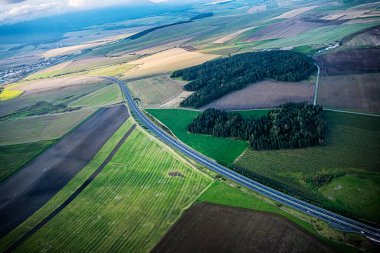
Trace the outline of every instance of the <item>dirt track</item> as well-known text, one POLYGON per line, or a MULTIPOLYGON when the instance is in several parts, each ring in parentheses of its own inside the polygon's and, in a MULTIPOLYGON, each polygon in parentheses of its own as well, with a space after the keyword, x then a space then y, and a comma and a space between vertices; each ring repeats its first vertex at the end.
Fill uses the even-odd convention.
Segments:
POLYGON ((95 155, 106 142, 125 121, 129 116, 127 109, 124 105, 120 105, 101 109, 85 122, 66 136, 55 145, 50 148, 23 168, 16 174, 1 185, 0 186, 0 237, 2 237, 25 220, 51 198, 75 176, 95 155))
POLYGON ((303 252, 315 253, 320 252, 333 252, 317 238, 281 216, 261 212, 257 212, 246 209, 242 209, 205 203, 195 205, 185 213, 156 247, 152 252, 174 252, 178 253, 189 252, 290 252, 294 253, 303 252))

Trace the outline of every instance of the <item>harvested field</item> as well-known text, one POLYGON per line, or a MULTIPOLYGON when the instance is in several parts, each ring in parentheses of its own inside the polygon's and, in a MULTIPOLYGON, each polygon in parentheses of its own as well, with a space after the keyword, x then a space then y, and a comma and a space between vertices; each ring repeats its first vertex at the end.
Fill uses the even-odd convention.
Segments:
POLYGON ((197 52, 189 52, 181 48, 174 48, 167 50, 163 51, 150 56, 148 56, 138 60, 130 62, 129 64, 138 66, 131 70, 127 72, 124 76, 127 78, 133 78, 147 76, 155 74, 166 73, 171 71, 180 69, 200 64, 206 61, 211 60, 219 56, 218 55, 204 54, 197 52))
POLYGON ((162 240, 153 250, 153 252, 237 252, 308 252, 312 253, 329 252, 334 252, 316 237, 290 221, 280 216, 267 213, 238 208, 205 203, 201 203, 194 206, 185 213, 162 240))
POLYGON ((0 121, 0 145, 6 145, 26 143, 34 142, 44 140, 56 139, 61 137, 93 113, 95 109, 84 109, 82 110, 63 113, 41 115, 39 116, 33 116, 7 120, 3 121, 0 121))
POLYGON ((42 206, 72 179, 96 154, 107 141, 124 122, 129 117, 127 109, 124 105, 114 107, 105 109, 100 109, 96 114, 38 157, 0 186, 0 219, 2 223, 0 230, 0 237, 5 235, 25 220, 42 206))
POLYGON ((25 91, 28 93, 33 93, 38 92, 67 87, 70 86, 81 85, 85 84, 90 85, 94 83, 104 82, 103 78, 98 77, 84 76, 74 77, 54 78, 46 79, 21 82, 11 86, 13 88, 19 90, 25 91))
POLYGON ((322 75, 335 75, 352 74, 356 74, 372 72, 380 72, 380 49, 354 49, 350 50, 340 51, 333 53, 329 53, 317 56, 315 59, 320 67, 322 75))
POLYGON ((183 92, 183 86, 187 83, 179 80, 172 79, 167 75, 159 75, 161 76, 150 77, 152 78, 141 79, 129 82, 128 81, 128 86, 134 96, 140 99, 141 103, 144 107, 157 107, 175 98, 183 92))
POLYGON ((175 108, 180 107, 180 103, 185 100, 188 96, 189 96, 194 92, 188 91, 183 91, 175 97, 164 103, 165 104, 160 105, 160 108, 175 108))
POLYGON ((188 38, 182 39, 181 40, 177 40, 159 45, 136 51, 133 52, 133 54, 142 55, 147 55, 157 53, 166 50, 171 49, 176 47, 180 47, 180 45, 187 41, 192 39, 192 37, 188 38))
POLYGON ((273 39, 286 38, 298 35, 307 31, 312 30, 322 25, 319 23, 308 22, 302 21, 298 19, 290 19, 272 24, 270 24, 260 29, 251 35, 247 41, 253 41, 268 40, 273 39))
POLYGON ((225 36, 218 39, 211 43, 218 44, 222 44, 227 42, 233 39, 243 33, 251 29, 256 28, 254 27, 247 27, 249 28, 242 29, 238 31, 225 36))
POLYGON ((351 110, 363 112, 369 112, 380 113, 380 73, 371 73, 369 74, 356 74, 348 75, 326 76, 322 76, 320 79, 318 95, 318 103, 325 107, 337 109, 351 110))
POLYGON ((380 46, 380 27, 375 27, 375 28, 365 32, 357 35, 352 38, 344 43, 344 47, 376 47, 380 46))
POLYGON ((279 19, 287 18, 286 19, 292 18, 303 13, 313 9, 319 6, 311 6, 309 7, 304 7, 292 10, 282 14, 282 15, 276 17, 269 20, 279 19))
POLYGON ((252 84, 240 90, 230 93, 206 105, 201 109, 214 108, 225 110, 239 110, 263 108, 270 108, 289 102, 312 102, 314 90, 314 85, 308 82, 298 82, 294 83, 280 82, 271 80, 268 80, 252 84))

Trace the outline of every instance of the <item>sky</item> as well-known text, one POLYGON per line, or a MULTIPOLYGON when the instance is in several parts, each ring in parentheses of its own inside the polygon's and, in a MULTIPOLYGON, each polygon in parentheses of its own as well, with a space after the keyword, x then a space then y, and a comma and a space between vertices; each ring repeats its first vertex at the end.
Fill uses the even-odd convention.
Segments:
MULTIPOLYGON (((0 0, 0 24, 14 23, 26 20, 29 20, 44 16, 58 14, 66 13, 67 12, 80 10, 105 7, 119 5, 135 4, 139 3, 139 0, 0 0)), ((148 0, 151 2, 165 2, 169 0, 148 0)), ((171 2, 181 2, 184 0, 171 0, 171 2)))

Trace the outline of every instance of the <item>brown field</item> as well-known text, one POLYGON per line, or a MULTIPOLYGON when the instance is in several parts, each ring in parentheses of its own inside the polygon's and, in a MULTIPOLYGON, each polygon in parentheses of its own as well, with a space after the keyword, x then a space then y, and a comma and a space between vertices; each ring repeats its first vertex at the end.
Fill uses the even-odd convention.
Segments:
POLYGON ((314 57, 320 67, 322 75, 335 75, 352 74, 356 74, 372 72, 380 72, 380 49, 352 49, 354 50, 337 51, 339 52, 325 54, 314 57))
POLYGON ((288 18, 286 19, 292 18, 303 13, 313 9, 319 6, 311 6, 309 7, 304 7, 292 10, 282 14, 282 15, 276 17, 269 20, 277 19, 279 19, 288 18))
POLYGON ((370 29, 370 30, 355 36, 346 42, 344 44, 345 47, 375 47, 380 46, 380 27, 376 27, 372 29, 370 29))
POLYGON ((204 203, 200 203, 190 208, 170 230, 152 252, 174 252, 178 253, 191 252, 276 252, 290 252, 292 253, 303 252, 315 253, 334 252, 322 243, 319 239, 288 220, 280 216, 267 213, 232 207, 204 203))
POLYGON ((216 108, 226 110, 241 110, 245 109, 268 108, 280 105, 287 102, 311 102, 313 97, 314 85, 308 82, 301 82, 293 83, 281 82, 269 80, 264 81, 252 84, 242 89, 226 95, 214 101, 203 107, 203 109, 210 108, 216 108))
POLYGON ((130 62, 129 64, 138 66, 130 70, 123 75, 127 78, 134 78, 153 75, 158 74, 167 73, 171 71, 180 69, 200 64, 206 61, 211 60, 219 56, 217 55, 208 54, 204 54, 197 52, 190 52, 185 50, 181 48, 175 48, 167 50, 139 59, 135 61, 130 62))
POLYGON ((294 36, 321 26, 321 23, 306 22, 298 19, 291 19, 283 21, 277 23, 271 24, 259 30, 252 35, 247 41, 269 40, 270 39, 286 38, 294 36))
POLYGON ((25 91, 28 93, 32 93, 44 91, 53 89, 57 89, 66 87, 70 86, 90 84, 96 83, 103 82, 103 79, 99 77, 83 76, 78 77, 70 77, 58 78, 40 79, 42 80, 25 81, 21 82, 14 85, 14 89, 25 91))
POLYGON ((142 106, 147 107, 158 107, 163 104, 177 97, 183 90, 183 86, 187 83, 185 82, 176 80, 171 78, 167 75, 162 75, 128 82, 128 86, 134 96, 140 99, 142 106))
POLYGON ((336 19, 345 20, 354 19, 368 17, 375 17, 379 16, 379 14, 375 9, 379 7, 380 7, 380 3, 371 3, 369 4, 364 4, 353 7, 346 10, 340 10, 332 13, 322 18, 322 19, 327 20, 338 20, 336 19))
POLYGON ((348 75, 326 76, 321 77, 320 80, 318 95, 318 103, 326 107, 338 109, 351 110, 365 112, 369 112, 380 113, 380 73, 371 73, 369 74, 356 74, 348 75))
POLYGON ((251 29, 256 28, 254 27, 247 27, 249 28, 242 29, 240 30, 225 36, 218 39, 211 43, 218 44, 222 44, 227 42, 233 39, 243 33, 251 29))

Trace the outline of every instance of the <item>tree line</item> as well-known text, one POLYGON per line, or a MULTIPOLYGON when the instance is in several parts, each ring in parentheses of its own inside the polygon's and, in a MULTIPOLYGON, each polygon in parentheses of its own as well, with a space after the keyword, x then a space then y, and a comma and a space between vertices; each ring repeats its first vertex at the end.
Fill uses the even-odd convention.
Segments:
POLYGON ((324 140, 325 126, 322 119, 322 107, 304 103, 288 103, 271 110, 266 116, 245 118, 239 113, 227 112, 211 108, 206 110, 192 121, 188 126, 188 131, 193 133, 206 134, 221 137, 232 137, 247 140, 252 148, 256 150, 285 149, 293 149, 306 147, 316 145, 324 145, 324 140))
POLYGON ((301 53, 290 51, 275 50, 269 51, 245 53, 210 61, 197 66, 191 67, 173 72, 171 76, 173 78, 182 77, 183 80, 191 81, 183 89, 195 92, 182 102, 181 106, 193 107, 197 108, 203 106, 224 95, 232 91, 240 89, 249 84, 269 78, 281 81, 294 82, 303 80, 309 77, 317 69, 312 59, 301 53))

